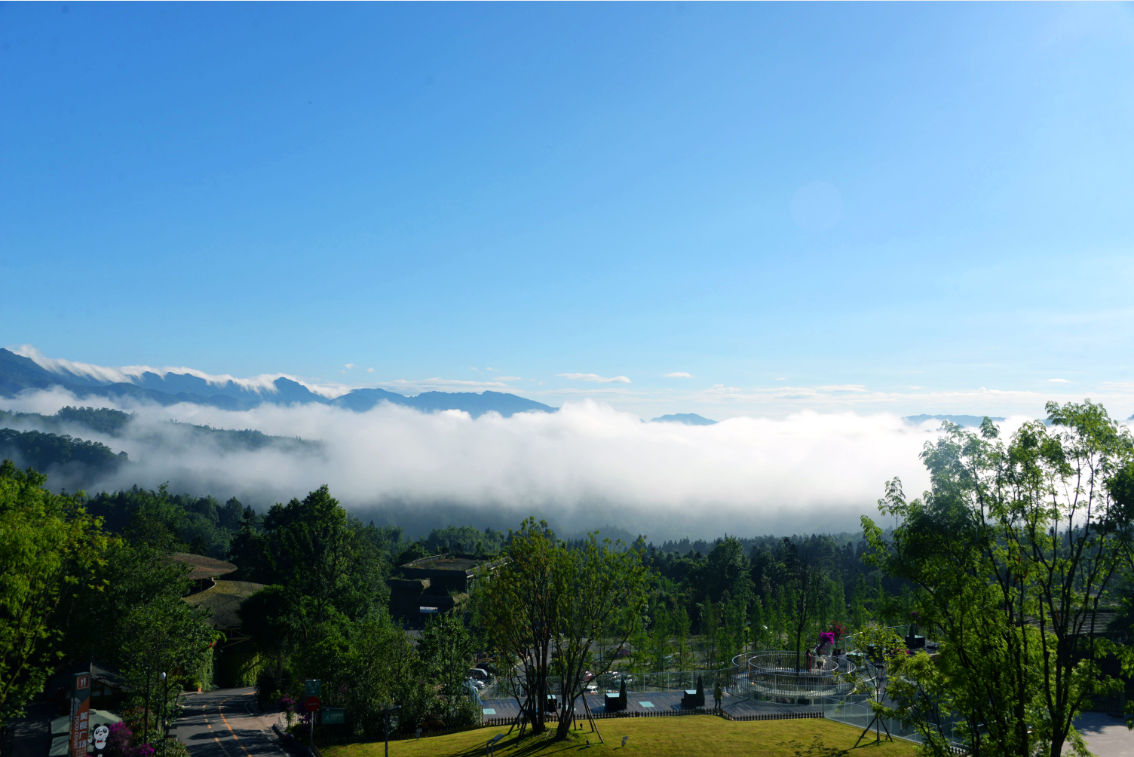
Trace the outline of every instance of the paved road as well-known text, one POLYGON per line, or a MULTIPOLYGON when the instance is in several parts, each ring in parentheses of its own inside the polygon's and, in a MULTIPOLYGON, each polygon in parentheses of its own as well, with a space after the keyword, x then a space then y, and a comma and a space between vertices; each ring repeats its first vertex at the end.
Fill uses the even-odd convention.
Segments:
MULTIPOLYGON (((1081 732, 1091 752, 1100 757, 1134 757, 1134 732, 1127 728, 1123 719, 1101 713, 1089 712, 1080 715, 1075 724, 1077 729, 1081 732)), ((1064 754, 1070 754, 1069 746, 1064 745, 1064 754)))
POLYGON ((253 688, 223 689, 201 694, 187 694, 182 697, 183 714, 176 722, 175 732, 178 739, 187 746, 192 757, 292 757, 279 744, 270 726, 279 719, 277 714, 257 715, 253 707, 255 696, 253 688))

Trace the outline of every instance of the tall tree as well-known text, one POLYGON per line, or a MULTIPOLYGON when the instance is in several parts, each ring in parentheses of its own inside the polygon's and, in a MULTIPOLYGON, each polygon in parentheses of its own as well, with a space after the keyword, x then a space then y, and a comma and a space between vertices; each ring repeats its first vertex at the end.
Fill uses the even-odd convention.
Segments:
MULTIPOLYGON (((1111 420, 1102 406, 1088 402, 1047 405, 1048 423, 1025 423, 1005 445, 993 423, 986 418, 978 435, 947 423, 942 438, 926 446, 922 456, 931 476, 931 489, 919 499, 907 500, 897 480, 889 483, 879 510, 899 520, 889 541, 869 518, 862 519, 876 564, 889 575, 910 581, 918 590, 912 598, 923 622, 942 643, 935 667, 945 681, 946 706, 970 724, 968 737, 971 755, 1060 755, 1066 743, 1079 755, 1087 752, 1072 723, 1093 695, 1114 692, 1120 683, 1103 673, 1098 662, 1108 653, 1130 660, 1130 649, 1104 638, 1096 620, 1130 542, 1134 502, 1125 495, 1124 482, 1134 469, 1134 443, 1128 430, 1111 420)), ((929 675, 930 668, 909 670, 909 676, 929 675)), ((927 689, 941 682, 925 679, 927 689)))
MULTIPOLYGON (((557 606, 555 627, 558 647, 554 670, 560 679, 560 697, 565 712, 573 711, 577 700, 583 692, 588 665, 593 665, 596 676, 608 672, 614 662, 615 654, 602 655, 597 665, 592 660, 591 648, 599 640, 609 640, 612 651, 620 649, 639 628, 645 602, 646 570, 642 563, 643 550, 639 544, 628 548, 621 541, 599 540, 596 533, 590 533, 581 548, 562 553, 554 572, 555 595, 557 606)), ((563 717, 559 722, 556 738, 565 739, 571 727, 571 718, 563 717)))
POLYGON ((552 644, 558 621, 558 612, 561 600, 556 594, 556 583, 564 553, 558 546, 553 533, 545 522, 527 518, 518 532, 509 532, 509 540, 503 552, 504 559, 480 589, 478 608, 480 623, 487 630, 490 642, 507 657, 517 660, 522 668, 522 683, 528 718, 535 734, 545 732, 544 705, 547 696, 552 644))
POLYGON ((803 662, 804 638, 814 625, 822 598, 822 593, 827 567, 822 542, 814 537, 802 543, 797 543, 786 537, 781 542, 777 553, 779 570, 786 600, 789 607, 791 637, 796 658, 796 671, 800 670, 803 662))
POLYGON ((41 688, 53 664, 60 656, 53 644, 61 633, 50 621, 61 602, 92 581, 95 569, 102 560, 107 543, 99 520, 90 517, 74 497, 56 495, 43 488, 47 478, 33 470, 21 471, 9 460, 4 460, 0 467, 0 726, 13 716, 21 713, 29 697, 41 688))
POLYGON ((236 541, 238 565, 252 577, 263 582, 287 587, 292 598, 290 611, 308 621, 299 626, 303 633, 328 619, 337 611, 350 619, 363 617, 376 606, 385 604, 389 591, 383 580, 383 565, 380 554, 360 523, 348 514, 330 494, 327 486, 323 486, 302 499, 274 505, 264 518, 262 532, 256 533, 252 524, 246 523, 236 541))
POLYGON ((458 613, 447 613, 433 618, 427 623, 418 646, 418 651, 427 679, 436 682, 445 707, 445 720, 450 725, 454 725, 462 713, 463 705, 468 703, 464 687, 472 661, 475 644, 458 613))

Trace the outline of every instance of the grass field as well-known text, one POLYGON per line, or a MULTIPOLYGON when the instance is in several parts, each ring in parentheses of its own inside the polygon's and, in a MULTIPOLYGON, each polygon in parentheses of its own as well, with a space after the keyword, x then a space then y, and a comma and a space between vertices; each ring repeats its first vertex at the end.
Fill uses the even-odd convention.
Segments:
MULTIPOLYGON (((903 741, 874 743, 873 739, 856 749, 851 750, 861 730, 840 723, 819 719, 731 722, 718 717, 706 715, 674 718, 636 718, 599 720, 598 724, 606 743, 602 745, 588 727, 572 733, 572 739, 564 743, 527 737, 518 745, 514 734, 498 742, 494 753, 500 757, 539 757, 587 752, 598 754, 608 752, 646 757, 682 757, 697 756, 746 757, 751 754, 772 757, 915 757, 915 745, 903 741), (621 746, 623 736, 629 737, 626 747, 621 746)), ((390 742, 390 757, 478 757, 485 754, 486 742, 495 735, 507 732, 507 727, 481 729, 425 739, 390 742)), ((383 742, 323 748, 324 757, 383 757, 383 742)))

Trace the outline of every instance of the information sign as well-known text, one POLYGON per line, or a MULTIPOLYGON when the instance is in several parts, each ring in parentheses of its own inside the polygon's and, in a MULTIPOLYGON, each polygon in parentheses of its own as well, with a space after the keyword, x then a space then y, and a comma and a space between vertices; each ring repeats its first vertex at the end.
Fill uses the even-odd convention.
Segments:
POLYGON ((305 682, 305 697, 317 697, 321 696, 321 679, 307 679, 305 682))
POLYGON ((74 681, 71 712, 70 749, 73 756, 86 757, 88 751, 89 729, 90 682, 90 672, 75 674, 74 681))
POLYGON ((321 716, 323 725, 345 724, 345 712, 343 708, 324 708, 321 716))

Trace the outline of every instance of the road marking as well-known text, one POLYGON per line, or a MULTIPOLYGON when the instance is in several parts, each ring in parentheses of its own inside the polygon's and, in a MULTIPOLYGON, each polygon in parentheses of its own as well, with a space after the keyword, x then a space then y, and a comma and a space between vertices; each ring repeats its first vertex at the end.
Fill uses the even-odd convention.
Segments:
POLYGON ((243 696, 253 697, 245 702, 244 707, 249 716, 253 721, 258 723, 261 727, 262 732, 270 745, 284 757, 288 757, 288 753, 283 750, 276 741, 275 737, 276 733, 273 728, 262 728, 262 721, 256 721, 256 717, 251 710, 251 705, 254 700, 255 692, 243 696))
POLYGON ((231 755, 220 740, 219 738, 214 735, 214 739, 224 752, 228 757, 231 757, 231 755))
POLYGON ((241 741, 227 720, 220 706, 233 697, 228 697, 220 702, 217 706, 218 713, 221 717, 226 727, 232 736, 238 743, 240 747, 248 757, 251 757, 251 754, 241 741))
POLYGON ((235 733, 221 709, 221 705, 228 701, 231 697, 224 700, 217 706, 218 712, 221 716, 223 722, 233 736, 233 738, 239 741, 239 737, 235 733))

